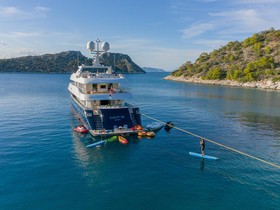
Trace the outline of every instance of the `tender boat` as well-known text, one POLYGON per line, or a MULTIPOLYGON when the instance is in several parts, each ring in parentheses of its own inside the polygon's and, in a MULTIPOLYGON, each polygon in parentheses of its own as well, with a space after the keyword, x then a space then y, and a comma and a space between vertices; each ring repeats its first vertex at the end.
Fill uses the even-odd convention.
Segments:
POLYGON ((151 131, 157 132, 157 131, 161 130, 164 126, 166 124, 159 122, 152 122, 150 123, 149 123, 145 126, 146 130, 151 131))
POLYGON ((81 125, 77 126, 79 127, 74 128, 75 131, 81 133, 88 133, 88 131, 85 126, 81 125))
POLYGON ((96 40, 95 42, 91 41, 87 43, 87 47, 94 56, 93 66, 89 66, 81 65, 76 72, 71 75, 70 80, 71 80, 68 87, 71 97, 71 102, 73 110, 81 122, 88 128, 89 132, 92 136, 105 136, 125 134, 137 134, 138 130, 134 128, 142 126, 139 107, 127 102, 133 96, 123 86, 128 82, 123 75, 114 73, 114 72, 111 66, 104 66, 99 63, 101 53, 106 53, 109 49, 109 43, 96 40))

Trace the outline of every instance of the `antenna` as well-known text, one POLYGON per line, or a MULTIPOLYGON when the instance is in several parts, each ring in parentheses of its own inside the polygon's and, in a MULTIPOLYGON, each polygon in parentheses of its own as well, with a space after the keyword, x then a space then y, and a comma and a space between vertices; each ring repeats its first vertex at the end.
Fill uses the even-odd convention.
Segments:
POLYGON ((97 40, 93 42, 94 41, 89 41, 87 44, 87 49, 92 53, 90 54, 94 54, 95 52, 94 58, 95 58, 93 62, 93 65, 100 65, 99 59, 99 55, 100 56, 102 52, 107 52, 110 48, 110 46, 108 42, 101 42, 98 38, 97 40))

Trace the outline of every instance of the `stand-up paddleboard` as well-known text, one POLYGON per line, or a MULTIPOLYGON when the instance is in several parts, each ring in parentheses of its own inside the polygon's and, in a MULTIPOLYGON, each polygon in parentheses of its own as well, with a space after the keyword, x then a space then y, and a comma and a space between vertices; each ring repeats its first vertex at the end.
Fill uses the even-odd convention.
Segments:
POLYGON ((200 155, 202 154, 191 152, 188 153, 193 156, 207 159, 216 160, 219 158, 211 156, 207 155, 202 155, 204 156, 200 155))
POLYGON ((98 142, 97 142, 90 144, 85 147, 89 148, 94 147, 101 145, 105 143, 105 141, 100 141, 98 142))

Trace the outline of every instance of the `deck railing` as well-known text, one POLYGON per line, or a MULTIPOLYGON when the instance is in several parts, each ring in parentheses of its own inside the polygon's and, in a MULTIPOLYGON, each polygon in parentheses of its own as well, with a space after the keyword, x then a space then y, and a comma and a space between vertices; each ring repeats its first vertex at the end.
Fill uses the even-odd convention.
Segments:
POLYGON ((79 87, 80 92, 82 92, 84 94, 108 94, 112 93, 110 94, 119 93, 127 93, 129 92, 123 89, 119 89, 115 90, 111 93, 110 89, 109 91, 103 91, 91 90, 87 90, 80 88, 79 87))
POLYGON ((83 78, 120 78, 123 76, 120 74, 104 74, 88 73, 82 73, 80 76, 83 78))

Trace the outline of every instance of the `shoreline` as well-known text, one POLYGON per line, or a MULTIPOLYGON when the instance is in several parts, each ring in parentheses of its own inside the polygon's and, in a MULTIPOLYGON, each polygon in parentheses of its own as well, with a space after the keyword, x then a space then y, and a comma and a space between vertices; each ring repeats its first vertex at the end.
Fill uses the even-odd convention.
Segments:
POLYGON ((203 80, 199 78, 195 77, 190 77, 186 78, 182 76, 178 77, 177 77, 169 75, 165 77, 164 76, 164 80, 169 80, 181 82, 194 83, 199 84, 218 85, 227 86, 236 87, 255 88, 267 90, 276 90, 276 91, 280 90, 280 81, 273 83, 272 80, 264 80, 260 81, 248 82, 243 83, 235 81, 229 80, 203 80))

